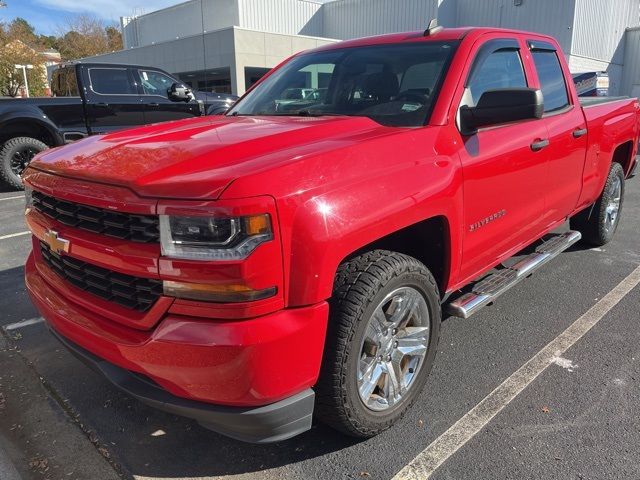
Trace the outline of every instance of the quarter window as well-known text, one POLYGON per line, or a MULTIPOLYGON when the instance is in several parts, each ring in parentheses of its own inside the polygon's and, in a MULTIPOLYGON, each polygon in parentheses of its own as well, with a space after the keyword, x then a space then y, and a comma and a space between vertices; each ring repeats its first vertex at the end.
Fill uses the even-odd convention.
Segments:
POLYGON ((52 77, 52 92, 55 97, 64 97, 79 96, 77 81, 76 76, 76 72, 74 67, 63 67, 53 72, 52 77))
POLYGON ((569 102, 563 72, 556 52, 549 50, 532 51, 533 59, 536 67, 542 90, 544 102, 544 112, 550 112, 560 110, 568 106, 569 102))
POLYGON ((527 87, 527 82, 525 76, 523 67, 518 50, 512 49, 495 51, 487 57, 481 65, 475 68, 468 83, 468 91, 471 95, 470 106, 475 106, 482 95, 487 91, 504 88, 508 88, 527 87))
POLYGON ((100 94, 117 95, 129 95, 137 93, 135 87, 130 79, 126 69, 102 68, 90 68, 89 74, 91 85, 93 91, 100 94))

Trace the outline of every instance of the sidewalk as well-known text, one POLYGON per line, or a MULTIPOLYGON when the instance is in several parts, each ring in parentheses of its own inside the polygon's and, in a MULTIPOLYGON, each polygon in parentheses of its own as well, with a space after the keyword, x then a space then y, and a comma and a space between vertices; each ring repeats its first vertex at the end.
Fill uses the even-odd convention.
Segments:
POLYGON ((43 386, 38 374, 26 364, 19 351, 11 348, 0 331, 0 480, 60 479, 83 480, 121 480, 120 476, 103 456, 108 451, 102 446, 93 444, 76 423, 43 386), (104 453, 98 451, 99 446, 104 453), (13 461, 8 457, 11 453, 13 461))

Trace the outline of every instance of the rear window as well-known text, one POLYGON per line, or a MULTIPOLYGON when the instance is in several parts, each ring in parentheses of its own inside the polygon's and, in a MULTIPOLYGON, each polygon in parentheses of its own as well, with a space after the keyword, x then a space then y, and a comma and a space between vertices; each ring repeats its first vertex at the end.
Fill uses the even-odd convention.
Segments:
POLYGON ((532 54, 540 82, 543 95, 545 112, 551 112, 563 109, 569 105, 569 101, 563 72, 556 51, 545 50, 543 51, 533 51, 532 54))
POLYGON ((79 96, 78 86, 75 69, 74 67, 65 67, 54 71, 52 75, 52 94, 56 97, 66 97, 79 96))
POLYGON ((92 90, 97 93, 101 94, 118 95, 128 95, 137 93, 126 69, 104 68, 92 68, 88 70, 92 90))

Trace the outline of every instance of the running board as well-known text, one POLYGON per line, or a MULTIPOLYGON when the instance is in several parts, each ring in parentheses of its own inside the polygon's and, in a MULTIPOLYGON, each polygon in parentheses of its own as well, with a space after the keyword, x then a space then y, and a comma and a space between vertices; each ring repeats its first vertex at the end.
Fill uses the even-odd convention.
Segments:
POLYGON ((484 278, 474 285, 471 292, 463 295, 447 305, 445 311, 450 315, 466 319, 495 300, 502 294, 532 274, 537 270, 581 239, 581 234, 575 230, 557 235, 536 248, 536 250, 511 267, 505 268, 484 278))

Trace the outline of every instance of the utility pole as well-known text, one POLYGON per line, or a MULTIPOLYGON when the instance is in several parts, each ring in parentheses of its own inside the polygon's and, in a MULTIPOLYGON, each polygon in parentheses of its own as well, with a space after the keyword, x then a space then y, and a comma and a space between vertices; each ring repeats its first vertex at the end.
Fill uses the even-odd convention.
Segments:
POLYGON ((26 74, 27 69, 33 69, 33 65, 27 64, 23 65, 17 64, 15 66, 16 69, 22 69, 25 87, 26 93, 26 97, 29 98, 29 89, 28 85, 27 72, 26 74))

